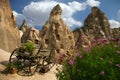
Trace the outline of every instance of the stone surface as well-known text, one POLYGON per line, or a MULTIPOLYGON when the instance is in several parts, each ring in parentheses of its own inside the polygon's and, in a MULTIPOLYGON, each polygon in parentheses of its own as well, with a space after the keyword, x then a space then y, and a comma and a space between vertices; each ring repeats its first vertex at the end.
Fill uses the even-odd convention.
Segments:
POLYGON ((21 42, 24 43, 28 42, 26 41, 31 41, 37 44, 40 40, 39 35, 39 30, 38 30, 33 27, 29 28, 23 33, 23 34, 21 38, 21 42))
POLYGON ((69 49, 73 49, 75 44, 74 37, 72 32, 64 22, 61 17, 62 10, 59 4, 55 6, 52 10, 50 14, 49 20, 47 21, 40 32, 40 35, 43 40, 44 46, 46 48, 51 48, 49 49, 53 48, 55 49, 55 53, 61 53, 63 51, 65 52, 71 50, 69 49))
POLYGON ((20 25, 20 30, 24 33, 28 28, 28 27, 27 23, 24 19, 23 22, 21 26, 20 25))
POLYGON ((92 7, 91 12, 87 17, 84 22, 84 25, 83 30, 85 34, 89 34, 94 36, 95 38, 104 37, 112 36, 111 29, 110 30, 110 25, 106 16, 100 9, 96 7, 92 7))
POLYGON ((90 45, 93 40, 96 39, 103 37, 103 38, 107 38, 114 35, 112 35, 112 29, 111 31, 110 25, 106 16, 100 9, 96 7, 92 7, 91 12, 87 17, 84 22, 83 28, 82 26, 79 31, 78 29, 77 31, 73 33, 77 33, 77 36, 79 32, 79 36, 77 40, 78 42, 82 43, 83 40, 84 42, 84 44, 89 45, 90 45))
POLYGON ((11 6, 10 8, 9 0, 0 0, 0 48, 6 51, 11 52, 19 45, 20 39, 19 31, 17 26, 16 21, 12 13, 11 6))
POLYGON ((118 28, 112 28, 112 33, 113 37, 118 38, 120 39, 120 27, 118 28))

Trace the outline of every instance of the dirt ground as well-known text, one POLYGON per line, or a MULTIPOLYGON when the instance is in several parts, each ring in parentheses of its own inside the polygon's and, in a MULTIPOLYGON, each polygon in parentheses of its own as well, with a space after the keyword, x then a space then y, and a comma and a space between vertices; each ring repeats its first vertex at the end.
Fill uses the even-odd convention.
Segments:
POLYGON ((55 74, 57 65, 56 67, 56 65, 48 72, 44 74, 40 74, 36 72, 35 75, 31 76, 21 76, 16 73, 14 74, 7 74, 3 73, 3 71, 5 68, 5 66, 8 62, 10 55, 11 54, 5 51, 0 49, 0 80, 57 80, 55 74))

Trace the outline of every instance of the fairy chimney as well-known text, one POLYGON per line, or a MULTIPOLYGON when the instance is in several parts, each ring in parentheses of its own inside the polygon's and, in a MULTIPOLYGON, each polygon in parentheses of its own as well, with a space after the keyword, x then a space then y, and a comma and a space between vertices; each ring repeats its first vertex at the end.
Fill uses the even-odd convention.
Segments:
POLYGON ((38 44, 40 40, 39 35, 39 30, 38 30, 33 27, 29 28, 23 33, 23 34, 21 38, 21 42, 24 43, 25 43, 29 41, 34 42, 32 43, 38 44))
POLYGON ((49 20, 46 22, 41 31, 41 35, 40 33, 42 39, 43 39, 45 49, 46 48, 54 48, 56 53, 61 53, 63 51, 65 52, 70 50, 71 48, 72 50, 75 44, 74 37, 72 32, 64 22, 62 18, 61 17, 62 10, 59 4, 57 4, 52 10, 50 14, 49 20))
POLYGON ((20 40, 20 36, 18 27, 16 23, 16 21, 13 15, 10 5, 9 0, 0 0, 0 48, 6 51, 11 52, 16 48, 17 48, 18 44, 19 46, 20 40))
POLYGON ((23 22, 21 26, 20 25, 20 30, 24 33, 28 28, 27 23, 24 19, 23 22))
POLYGON ((95 38, 102 37, 107 37, 112 36, 111 32, 110 25, 106 16, 98 7, 92 7, 91 12, 87 17, 84 22, 84 31, 87 35, 87 33, 94 36, 95 38))

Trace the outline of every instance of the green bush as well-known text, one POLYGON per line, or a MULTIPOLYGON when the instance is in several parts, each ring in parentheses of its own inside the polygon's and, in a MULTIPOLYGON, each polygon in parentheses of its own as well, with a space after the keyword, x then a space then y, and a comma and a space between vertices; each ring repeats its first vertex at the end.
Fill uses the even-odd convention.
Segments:
POLYGON ((83 48, 80 48, 79 51, 77 49, 76 53, 75 53, 71 56, 64 60, 62 64, 62 70, 59 70, 58 68, 58 73, 57 71, 56 75, 59 80, 120 80, 120 47, 118 46, 116 46, 112 43, 108 43, 110 44, 104 44, 98 45, 94 47, 93 46, 90 50, 90 52, 85 52, 87 51, 83 48), (77 53, 77 57, 76 55, 77 53))
POLYGON ((28 43, 24 43, 21 47, 21 50, 26 51, 32 53, 34 48, 34 43, 32 42, 26 42, 28 43))

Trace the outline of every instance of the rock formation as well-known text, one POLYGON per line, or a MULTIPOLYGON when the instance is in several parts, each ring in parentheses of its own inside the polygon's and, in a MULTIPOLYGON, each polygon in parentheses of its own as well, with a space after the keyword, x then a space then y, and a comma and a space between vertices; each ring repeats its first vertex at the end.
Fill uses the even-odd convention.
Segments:
POLYGON ((11 6, 10 8, 9 0, 0 0, 0 48, 6 51, 11 52, 19 45, 20 39, 19 31, 17 26, 16 21, 12 13, 11 6))
POLYGON ((83 32, 84 30, 85 34, 89 34, 94 36, 96 38, 103 36, 103 37, 107 37, 112 36, 111 32, 110 25, 106 16, 100 9, 96 7, 92 7, 92 8, 91 12, 85 20, 84 23, 83 32))
POLYGON ((84 40, 85 44, 90 45, 93 39, 97 39, 103 37, 103 38, 107 38, 111 36, 112 36, 112 31, 110 27, 110 25, 107 18, 103 12, 98 8, 96 7, 92 7, 91 12, 87 17, 84 22, 84 23, 83 27, 79 28, 81 29, 76 31, 79 31, 75 33, 79 33, 79 37, 77 41, 83 43, 81 42, 81 38, 85 39, 83 40, 82 40, 83 42, 84 40), (82 31, 82 35, 81 33, 82 31))
POLYGON ((23 22, 21 26, 20 25, 20 30, 24 33, 28 28, 27 24, 25 20, 23 20, 23 22))
POLYGON ((37 44, 37 42, 38 44, 40 40, 39 35, 39 30, 38 30, 33 27, 29 28, 24 32, 22 38, 21 36, 21 41, 22 43, 26 43, 27 41, 31 41, 37 44))
POLYGON ((118 28, 112 28, 112 34, 114 38, 119 38, 120 40, 120 27, 118 28))
POLYGON ((75 43, 74 41, 74 37, 72 32, 64 22, 61 17, 62 10, 59 4, 55 6, 52 10, 50 14, 49 20, 46 22, 42 29, 40 33, 41 37, 42 38, 44 43, 44 47, 49 48, 54 48, 56 53, 61 53, 62 51, 66 51, 64 52, 71 50, 69 49, 73 49, 75 43))

